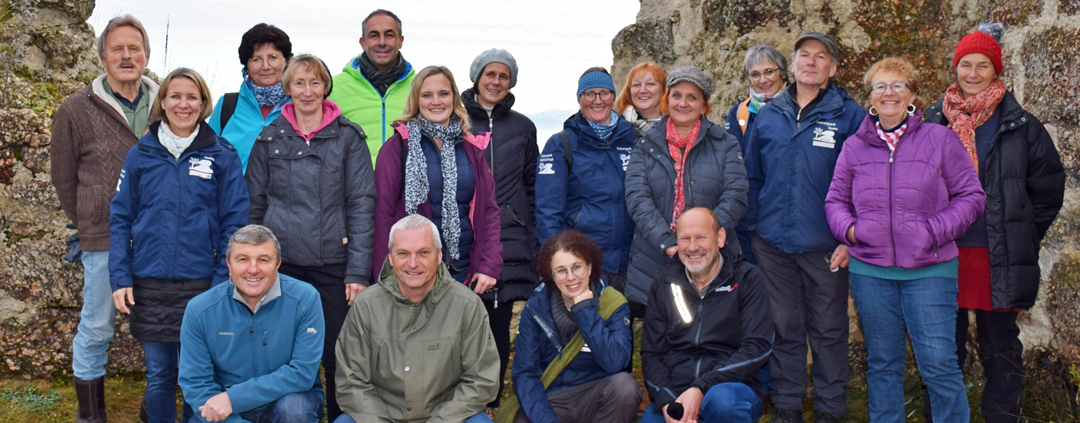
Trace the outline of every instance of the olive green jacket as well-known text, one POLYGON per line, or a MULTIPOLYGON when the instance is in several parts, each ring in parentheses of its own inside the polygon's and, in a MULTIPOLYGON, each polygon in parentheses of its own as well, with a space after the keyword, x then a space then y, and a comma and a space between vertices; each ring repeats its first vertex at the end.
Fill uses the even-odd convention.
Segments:
POLYGON ((386 260, 383 265, 378 283, 358 294, 347 316, 337 342, 337 399, 341 409, 358 423, 375 422, 460 422, 480 412, 497 396, 500 361, 489 325, 486 311, 480 298, 464 285, 455 281, 444 265, 440 264, 436 284, 419 304, 402 295, 392 267, 386 260))

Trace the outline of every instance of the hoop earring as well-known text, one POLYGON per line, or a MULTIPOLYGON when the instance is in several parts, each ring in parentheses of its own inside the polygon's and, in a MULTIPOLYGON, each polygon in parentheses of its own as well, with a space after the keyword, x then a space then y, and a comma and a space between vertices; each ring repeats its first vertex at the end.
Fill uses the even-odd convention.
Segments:
POLYGON ((870 106, 868 113, 872 116, 878 116, 878 114, 876 110, 873 106, 870 106))
POLYGON ((909 104, 909 106, 907 108, 907 114, 910 116, 912 116, 915 112, 917 110, 916 106, 913 105, 915 104, 909 104))

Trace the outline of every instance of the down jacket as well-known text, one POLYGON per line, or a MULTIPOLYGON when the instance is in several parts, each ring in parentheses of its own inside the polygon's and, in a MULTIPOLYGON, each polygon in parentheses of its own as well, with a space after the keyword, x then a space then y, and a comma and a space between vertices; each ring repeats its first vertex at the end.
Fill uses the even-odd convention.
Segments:
POLYGON ((824 201, 832 180, 834 167, 845 140, 858 129, 866 113, 862 107, 850 100, 845 90, 830 81, 816 106, 804 117, 794 96, 796 86, 792 84, 763 107, 744 138, 746 145, 746 166, 750 183, 746 219, 747 229, 755 233, 771 246, 787 253, 832 252, 838 245, 831 233, 824 213, 824 201))
POLYGON ((572 162, 568 168, 561 135, 556 134, 549 138, 537 163, 536 198, 537 236, 541 244, 560 230, 575 229, 590 237, 604 252, 602 271, 612 273, 626 271, 629 260, 629 252, 634 226, 626 207, 624 180, 636 136, 635 126, 620 117, 616 127, 608 140, 600 140, 583 115, 579 111, 565 121, 563 131, 567 135, 571 149, 572 162))
POLYGON ((704 296, 698 294, 697 287, 688 279, 684 266, 673 266, 664 278, 653 284, 642 331, 641 360, 646 387, 657 413, 692 386, 705 392, 714 385, 725 382, 743 382, 761 395, 759 370, 767 362, 772 351, 773 323, 765 275, 758 269, 726 249, 722 249, 723 264, 715 279, 707 285, 704 296), (684 303, 679 306, 674 291, 680 291, 684 303), (689 323, 681 316, 680 309, 688 313, 689 323))
POLYGON ((826 201, 825 210, 834 238, 848 246, 852 257, 875 266, 917 269, 945 262, 959 256, 954 240, 961 238, 982 213, 985 197, 967 152, 955 132, 944 126, 921 122, 921 111, 907 117, 907 128, 897 145, 894 153, 878 135, 876 127, 877 118, 867 115, 857 133, 848 138, 837 162, 832 183, 826 201), (854 225, 856 243, 852 243, 846 233, 854 225))
MULTIPOLYGON (((475 184, 474 196, 470 204, 470 221, 472 225, 474 241, 469 254, 470 260, 465 281, 471 281, 472 275, 478 273, 493 277, 500 275, 502 263, 502 246, 499 240, 500 234, 499 214, 494 193, 494 182, 482 156, 482 150, 487 147, 488 134, 472 134, 465 137, 464 150, 474 174, 475 184)), ((408 127, 403 124, 394 124, 395 135, 388 140, 380 151, 375 177, 377 194, 376 209, 374 220, 375 233, 373 266, 374 274, 379 274, 384 260, 389 253, 389 235, 392 225, 406 216, 404 194, 405 187, 403 159, 408 153, 408 127)), ((431 219, 432 212, 430 200, 417 206, 417 213, 431 219)))
POLYGON ((553 422, 558 420, 551 405, 547 400, 547 393, 583 384, 615 374, 626 368, 631 358, 632 345, 629 307, 624 301, 606 321, 599 314, 599 296, 607 286, 602 280, 590 285, 595 297, 572 306, 571 313, 589 350, 578 353, 545 391, 540 377, 547 368, 561 353, 564 346, 558 335, 558 330, 551 311, 553 297, 562 304, 561 292, 553 286, 549 288, 544 284, 538 286, 522 312, 515 345, 515 359, 513 364, 512 377, 516 393, 524 413, 532 422, 553 422))
POLYGON ((206 123, 199 122, 199 132, 189 147, 176 159, 158 142, 157 133, 160 122, 149 125, 149 130, 128 153, 110 207, 111 247, 109 257, 109 275, 113 291, 133 286, 133 278, 148 278, 168 280, 188 280, 212 278, 213 285, 229 280, 225 252, 232 233, 248 223, 249 197, 235 149, 222 138, 216 136, 206 123))
MULTIPOLYGON (((312 266, 346 263, 344 283, 371 283, 373 228, 371 224, 375 206, 374 176, 364 132, 359 126, 339 115, 321 129, 307 142, 299 135, 285 116, 281 116, 263 130, 252 149, 249 167, 245 176, 251 197, 250 223, 265 225, 273 231, 282 245, 282 261, 293 265, 312 266)), ((326 100, 323 107, 332 106, 325 114, 337 113, 332 101, 326 100)))
POLYGON ((536 161, 539 154, 536 139, 536 127, 529 118, 511 109, 515 101, 514 95, 509 94, 493 108, 490 116, 475 99, 475 93, 471 88, 462 93, 462 99, 470 117, 472 131, 491 133, 491 140, 484 154, 490 167, 495 184, 495 198, 499 207, 503 256, 503 267, 496 286, 500 300, 509 302, 528 299, 538 279, 534 263, 539 247, 536 235, 535 204, 536 161))
MULTIPOLYGON (((986 171, 979 175, 986 198, 984 218, 986 222, 990 263, 992 305, 994 309, 1028 308, 1033 305, 1037 296, 1040 278, 1039 256, 1040 244, 1063 204, 1065 174, 1059 154, 1049 134, 1039 120, 1022 108, 1010 91, 1006 92, 995 113, 1000 113, 998 128, 984 164, 986 171)), ((928 108, 924 117, 927 122, 948 125, 940 100, 928 108)))
MULTIPOLYGON (((646 304, 650 286, 665 275, 667 268, 676 260, 667 256, 664 250, 677 244, 675 236, 670 228, 674 203, 675 170, 666 139, 666 126, 668 118, 664 118, 638 140, 631 156, 626 175, 626 203, 636 228, 631 248, 631 256, 625 293, 629 301, 639 304, 646 304)), ((728 234, 734 234, 735 227, 745 212, 748 183, 739 143, 724 128, 703 117, 698 139, 686 154, 684 172, 685 208, 704 207, 712 209, 728 234)), ((727 245, 738 252, 738 243, 732 242, 727 245)))

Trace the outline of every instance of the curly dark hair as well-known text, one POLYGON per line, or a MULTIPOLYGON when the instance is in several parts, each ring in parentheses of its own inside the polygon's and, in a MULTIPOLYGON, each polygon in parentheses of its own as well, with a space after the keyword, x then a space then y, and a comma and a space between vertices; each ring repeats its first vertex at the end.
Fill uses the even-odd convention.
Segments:
POLYGON ((286 62, 293 56, 292 51, 292 45, 289 36, 282 30, 275 26, 264 23, 259 23, 243 34, 241 43, 238 49, 240 63, 246 68, 248 60, 252 57, 256 48, 265 44, 270 44, 282 53, 286 62))
POLYGON ((551 266, 552 258, 556 252, 563 251, 570 253, 584 260, 591 270, 589 278, 590 284, 597 282, 601 276, 601 270, 603 263, 603 254, 599 246, 587 236, 578 231, 571 229, 563 230, 546 240, 539 251, 537 259, 537 269, 543 281, 554 281, 551 266))

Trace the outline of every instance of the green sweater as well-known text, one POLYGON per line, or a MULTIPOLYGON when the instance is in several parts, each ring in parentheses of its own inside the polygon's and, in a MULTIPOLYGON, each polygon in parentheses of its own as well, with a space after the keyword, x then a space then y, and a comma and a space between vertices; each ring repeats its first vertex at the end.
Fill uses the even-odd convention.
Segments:
POLYGON ((406 61, 406 73, 387 88, 386 95, 381 96, 371 83, 363 76, 359 68, 359 56, 355 56, 344 68, 343 72, 333 77, 333 89, 329 98, 339 106, 344 117, 361 126, 367 136, 367 140, 373 167, 381 145, 394 133, 390 125, 402 114, 415 74, 413 67, 406 61))

